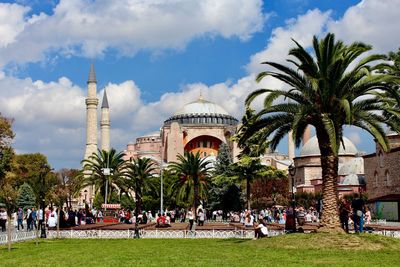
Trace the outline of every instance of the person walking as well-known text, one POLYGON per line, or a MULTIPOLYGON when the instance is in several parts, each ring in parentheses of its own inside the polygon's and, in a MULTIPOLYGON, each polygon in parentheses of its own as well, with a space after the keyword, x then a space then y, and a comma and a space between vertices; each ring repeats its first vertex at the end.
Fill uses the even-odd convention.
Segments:
POLYGON ((43 220, 44 216, 43 217, 44 213, 43 215, 43 209, 39 209, 38 214, 37 212, 38 224, 38 230, 41 230, 41 228, 43 224, 43 220))
POLYGON ((202 209, 199 209, 198 214, 199 226, 204 226, 205 216, 205 215, 202 209))
POLYGON ((32 231, 33 229, 34 227, 36 231, 37 229, 37 212, 35 208, 32 208, 31 215, 32 219, 31 226, 32 231))
POLYGON ((351 206, 353 210, 353 214, 354 228, 355 233, 361 233, 363 232, 364 216, 364 206, 365 204, 361 197, 356 193, 352 202, 351 206))
POLYGON ((17 228, 18 232, 20 229, 20 225, 23 230, 24 228, 23 223, 24 215, 23 211, 20 207, 17 212, 17 228))
POLYGON ((344 200, 341 204, 339 208, 339 214, 341 225, 341 227, 347 232, 345 233, 349 233, 349 228, 348 224, 349 218, 350 208, 349 204, 347 200, 344 200))
POLYGON ((190 209, 187 214, 189 221, 189 230, 192 231, 194 220, 194 216, 192 210, 190 209))
POLYGON ((6 231, 7 214, 6 210, 2 208, 1 210, 0 208, 0 223, 1 231, 4 232, 6 231))
POLYGON ((32 228, 32 216, 31 212, 32 213, 31 209, 28 208, 26 212, 26 217, 27 231, 31 231, 32 230, 31 226, 32 228))

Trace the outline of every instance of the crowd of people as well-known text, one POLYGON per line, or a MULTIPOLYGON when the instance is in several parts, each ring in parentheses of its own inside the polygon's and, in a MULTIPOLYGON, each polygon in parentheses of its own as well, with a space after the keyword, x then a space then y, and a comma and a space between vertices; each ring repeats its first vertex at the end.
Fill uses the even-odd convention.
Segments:
POLYGON ((355 194, 353 200, 351 201, 344 199, 342 201, 339 208, 339 215, 342 228, 348 233, 349 231, 349 224, 353 225, 355 233, 360 233, 364 232, 364 224, 371 224, 371 212, 369 208, 365 203, 363 199, 357 194, 355 194))
MULTIPOLYGON (((199 226, 203 226, 205 222, 212 222, 222 221, 236 223, 240 223, 247 228, 255 228, 255 237, 260 237, 268 235, 267 223, 285 224, 289 214, 293 214, 291 207, 275 206, 259 210, 245 210, 238 212, 224 212, 221 210, 210 211, 205 209, 200 205, 194 213, 192 209, 175 208, 177 209, 162 212, 155 212, 154 214, 150 211, 144 211, 136 216, 134 211, 127 209, 115 210, 109 213, 121 223, 132 224, 145 224, 153 222, 160 228, 170 227, 171 223, 180 222, 189 222, 189 230, 192 230, 195 223, 199 226)), ((103 223, 105 211, 94 208, 74 210, 70 208, 59 209, 45 208, 44 217, 42 209, 29 208, 25 210, 19 209, 13 214, 14 224, 17 231, 24 230, 24 224, 27 231, 40 230, 44 218, 46 226, 50 228, 56 228, 58 223, 60 228, 79 226, 83 224, 103 223), (60 217, 58 221, 58 213, 60 217)), ((349 224, 352 224, 356 233, 364 232, 364 225, 371 223, 371 212, 359 195, 355 194, 353 200, 349 201, 345 199, 341 200, 339 211, 340 222, 345 231, 349 233, 349 224)), ((300 227, 306 223, 318 223, 320 219, 321 214, 316 207, 310 207, 306 209, 300 206, 295 211, 297 223, 300 227)), ((6 231, 7 214, 4 208, 0 208, 0 223, 1 231, 6 231)))

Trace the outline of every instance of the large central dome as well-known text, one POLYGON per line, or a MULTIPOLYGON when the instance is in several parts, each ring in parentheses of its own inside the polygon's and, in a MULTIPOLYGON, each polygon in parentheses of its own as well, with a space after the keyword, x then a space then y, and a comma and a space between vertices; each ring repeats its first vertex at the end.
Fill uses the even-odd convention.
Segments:
POLYGON ((218 105, 209 101, 205 101, 201 96, 198 100, 189 103, 185 105, 174 113, 172 117, 165 121, 165 124, 169 124, 172 122, 177 122, 181 124, 199 124, 197 125, 206 124, 217 124, 234 125, 238 124, 238 120, 230 115, 225 109, 218 105))
POLYGON ((218 115, 216 114, 223 115, 229 115, 229 113, 220 106, 216 104, 205 100, 201 98, 196 101, 187 104, 174 113, 174 116, 181 115, 186 115, 203 114, 212 115, 210 114, 218 115))

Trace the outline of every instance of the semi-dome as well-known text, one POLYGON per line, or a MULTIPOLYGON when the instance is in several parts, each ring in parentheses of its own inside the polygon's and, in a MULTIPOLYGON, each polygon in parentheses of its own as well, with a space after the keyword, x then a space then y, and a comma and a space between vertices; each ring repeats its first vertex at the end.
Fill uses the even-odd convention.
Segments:
POLYGON ((200 125, 207 124, 238 125, 238 120, 229 114, 225 109, 218 105, 212 102, 204 100, 201 96, 199 99, 193 102, 188 103, 178 110, 168 119, 163 123, 167 125, 173 122, 177 122, 181 124, 193 124, 200 125))
MULTIPOLYGON (((307 143, 305 143, 301 150, 300 156, 302 157, 309 156, 319 156, 320 152, 318 144, 318 140, 316 136, 312 136, 307 143)), ((357 149, 353 143, 347 138, 343 136, 344 147, 342 143, 339 149, 339 155, 343 156, 344 155, 355 155, 358 153, 357 149)))

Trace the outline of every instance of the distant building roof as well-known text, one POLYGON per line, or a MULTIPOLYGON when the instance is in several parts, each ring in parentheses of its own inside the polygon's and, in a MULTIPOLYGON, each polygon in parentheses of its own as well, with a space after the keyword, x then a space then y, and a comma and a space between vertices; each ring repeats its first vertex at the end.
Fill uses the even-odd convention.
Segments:
MULTIPOLYGON (((318 144, 318 140, 316 136, 311 137, 308 142, 304 144, 303 148, 301 150, 300 157, 309 156, 319 156, 320 154, 319 146, 318 144)), ((342 143, 339 149, 339 155, 355 155, 359 152, 355 146, 348 138, 344 137, 343 136, 344 148, 342 143)))

